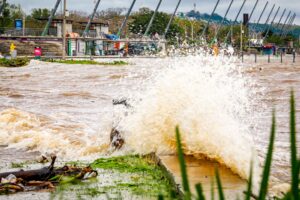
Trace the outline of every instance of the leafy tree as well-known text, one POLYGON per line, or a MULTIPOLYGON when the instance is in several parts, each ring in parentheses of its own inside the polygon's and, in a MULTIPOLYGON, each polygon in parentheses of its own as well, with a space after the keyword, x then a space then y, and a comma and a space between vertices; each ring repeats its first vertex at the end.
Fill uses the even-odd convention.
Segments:
MULTIPOLYGON (((132 16, 132 20, 129 24, 129 29, 132 33, 137 34, 144 34, 146 30, 148 24, 154 12, 155 11, 151 11, 143 9, 136 13, 132 16)), ((163 35, 171 16, 166 13, 160 12, 158 12, 154 20, 149 32, 150 35, 157 33, 160 35, 163 35)), ((170 27, 170 28, 166 36, 167 39, 174 38, 175 36, 182 37, 184 36, 184 29, 174 20, 170 27)))
POLYGON ((31 13, 31 17, 34 19, 45 19, 49 18, 51 11, 45 8, 43 9, 39 8, 37 9, 33 9, 31 13))

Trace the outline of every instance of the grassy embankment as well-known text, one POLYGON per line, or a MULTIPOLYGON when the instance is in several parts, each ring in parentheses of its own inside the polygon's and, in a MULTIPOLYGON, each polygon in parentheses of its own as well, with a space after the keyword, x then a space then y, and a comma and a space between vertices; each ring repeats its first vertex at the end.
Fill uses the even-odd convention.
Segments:
POLYGON ((47 60, 47 62, 61 63, 64 64, 75 64, 92 65, 106 65, 115 66, 128 65, 128 63, 124 61, 120 61, 104 62, 99 62, 91 60, 47 60))
MULTIPOLYGON (((128 65, 128 63, 124 61, 120 61, 104 62, 100 62, 89 60, 45 60, 48 62, 60 63, 65 64, 73 64, 92 65, 98 65, 113 66, 117 66, 128 65)), ((28 65, 30 61, 30 59, 26 58, 21 58, 9 59, 1 58, 0 61, 0 67, 22 67, 28 65)))
POLYGON ((98 159, 91 164, 92 168, 97 170, 99 174, 98 178, 89 181, 85 183, 79 182, 75 183, 61 184, 52 195, 52 199, 54 199, 58 196, 62 196, 66 198, 88 199, 92 198, 125 199, 131 199, 134 197, 140 199, 157 199, 158 194, 169 199, 178 199, 178 195, 175 187, 167 172, 158 165, 152 155, 144 156, 130 155, 128 156, 123 156, 98 159))

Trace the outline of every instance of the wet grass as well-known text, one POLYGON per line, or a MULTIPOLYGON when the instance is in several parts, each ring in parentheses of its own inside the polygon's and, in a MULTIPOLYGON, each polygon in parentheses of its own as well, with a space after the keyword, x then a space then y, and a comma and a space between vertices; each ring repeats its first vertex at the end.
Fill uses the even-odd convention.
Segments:
POLYGON ((168 174, 160 167, 158 166, 157 162, 153 157, 153 155, 146 156, 133 155, 123 156, 96 159, 91 165, 92 168, 98 170, 99 176, 95 179, 79 183, 68 182, 64 184, 59 185, 55 192, 52 193, 52 199, 56 199, 61 196, 68 199, 89 199, 93 198, 97 199, 101 198, 108 199, 114 198, 115 199, 156 199, 158 194, 167 199, 177 199, 178 195, 175 191, 173 183, 169 178, 168 174))
POLYGON ((116 171, 122 174, 130 174, 131 176, 128 182, 124 181, 117 183, 110 188, 121 189, 129 189, 133 194, 138 195, 156 196, 158 193, 164 196, 168 197, 174 189, 172 184, 164 170, 158 166, 156 162, 151 158, 146 156, 130 155, 131 156, 126 156, 106 158, 102 158, 95 161, 91 166, 94 168, 98 168, 106 170, 111 170, 116 171))
POLYGON ((45 60, 48 62, 60 63, 65 64, 74 64, 91 65, 96 65, 113 66, 117 66, 128 65, 128 63, 124 61, 120 61, 104 62, 99 62, 91 60, 45 60))

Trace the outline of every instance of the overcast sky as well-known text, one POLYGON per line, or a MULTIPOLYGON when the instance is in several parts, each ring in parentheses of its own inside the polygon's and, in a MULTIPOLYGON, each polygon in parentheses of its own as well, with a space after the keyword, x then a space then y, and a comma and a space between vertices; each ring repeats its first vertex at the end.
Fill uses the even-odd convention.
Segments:
MULTIPOLYGON (((272 16, 274 16, 275 12, 279 6, 282 7, 275 21, 278 21, 285 7, 288 11, 290 10, 296 13, 297 17, 295 21, 296 24, 300 25, 300 0, 269 0, 269 4, 265 13, 261 21, 264 22, 266 21, 268 14, 271 10, 273 4, 277 4, 274 10, 272 16)), ((178 11, 183 12, 191 10, 194 8, 194 4, 196 4, 196 10, 202 13, 211 13, 215 4, 218 0, 182 0, 181 4, 178 11)), ((52 9, 56 1, 57 0, 7 0, 8 3, 12 3, 19 4, 24 8, 26 12, 30 12, 34 8, 47 8, 52 9)), ((69 10, 78 10, 83 11, 88 13, 92 12, 96 0, 67 0, 67 5, 69 10)), ((124 7, 128 8, 133 0, 101 0, 98 10, 114 7, 124 7)), ((156 5, 159 0, 137 0, 134 9, 136 10, 142 7, 148 7, 155 10, 156 5)), ((177 3, 177 0, 163 0, 160 11, 172 12, 175 7, 177 3)), ((228 15, 228 18, 234 18, 239 8, 242 4, 243 0, 234 0, 231 10, 228 15)), ((217 9, 217 14, 224 15, 229 4, 231 0, 221 0, 218 8, 217 9)), ((259 3, 255 12, 253 16, 252 21, 257 20, 267 0, 259 0, 259 3)), ((256 0, 248 0, 243 10, 243 13, 250 13, 255 4, 256 0)), ((288 12, 287 11, 285 15, 286 17, 288 12)))

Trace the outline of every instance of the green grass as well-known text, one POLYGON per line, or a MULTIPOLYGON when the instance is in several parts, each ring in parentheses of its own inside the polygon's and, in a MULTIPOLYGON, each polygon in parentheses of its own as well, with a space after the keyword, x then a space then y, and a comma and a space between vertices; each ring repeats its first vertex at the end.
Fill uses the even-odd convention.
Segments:
POLYGON ((0 67, 22 67, 28 65, 30 60, 27 58, 20 58, 10 59, 0 58, 0 67))
POLYGON ((156 161, 151 155, 147 156, 130 155, 126 156, 122 156, 97 159, 90 166, 98 171, 99 175, 96 179, 83 183, 72 182, 66 179, 66 183, 60 184, 56 191, 52 193, 52 200, 60 196, 69 199, 75 198, 80 199, 88 199, 92 198, 105 199, 107 195, 111 197, 113 196, 118 199, 125 199, 129 198, 136 199, 155 199, 159 193, 162 198, 174 199, 178 199, 178 195, 173 184, 169 178, 167 173, 162 168, 158 166, 156 161))
MULTIPOLYGON (((296 126, 295 105, 294 94, 295 93, 291 92, 290 105, 290 140, 291 162, 291 191, 284 195, 283 200, 299 200, 299 178, 300 162, 297 158, 297 153, 296 130, 296 126)), ((275 112, 273 112, 272 121, 271 131, 269 143, 268 150, 264 166, 262 178, 261 183, 259 190, 259 195, 253 194, 252 178, 253 170, 251 163, 250 175, 249 177, 247 191, 243 192, 245 193, 244 200, 256 199, 263 200, 268 199, 268 190, 270 173, 271 169, 272 159, 274 148, 274 144, 276 131, 276 127, 275 112)), ((190 194, 190 189, 188 183, 186 182, 188 179, 186 171, 185 162, 182 151, 183 153, 180 137, 180 133, 178 127, 176 129, 176 136, 178 152, 179 161, 180 161, 181 172, 183 183, 182 183, 185 194, 184 196, 186 200, 196 199, 203 200, 205 199, 202 188, 200 183, 196 185, 196 190, 197 192, 195 198, 190 194)), ((221 200, 225 199, 225 197, 220 177, 218 170, 216 170, 216 179, 219 196, 219 199, 221 200)), ((212 190, 212 199, 214 199, 213 188, 212 190)), ((280 199, 279 197, 274 199, 280 199)))
POLYGON ((120 61, 104 62, 99 62, 91 60, 49 60, 46 62, 52 62, 66 64, 75 64, 92 65, 104 65, 115 66, 128 65, 128 63, 124 61, 120 61))
POLYGON ((129 189, 133 194, 138 195, 156 196, 157 193, 161 194, 165 196, 169 197, 171 193, 174 189, 172 184, 167 175, 153 160, 146 156, 132 155, 127 156, 123 156, 106 158, 101 158, 95 161, 91 165, 91 167, 100 169, 116 171, 122 174, 132 174, 130 182, 123 181, 112 186, 110 188, 121 190, 129 189))

